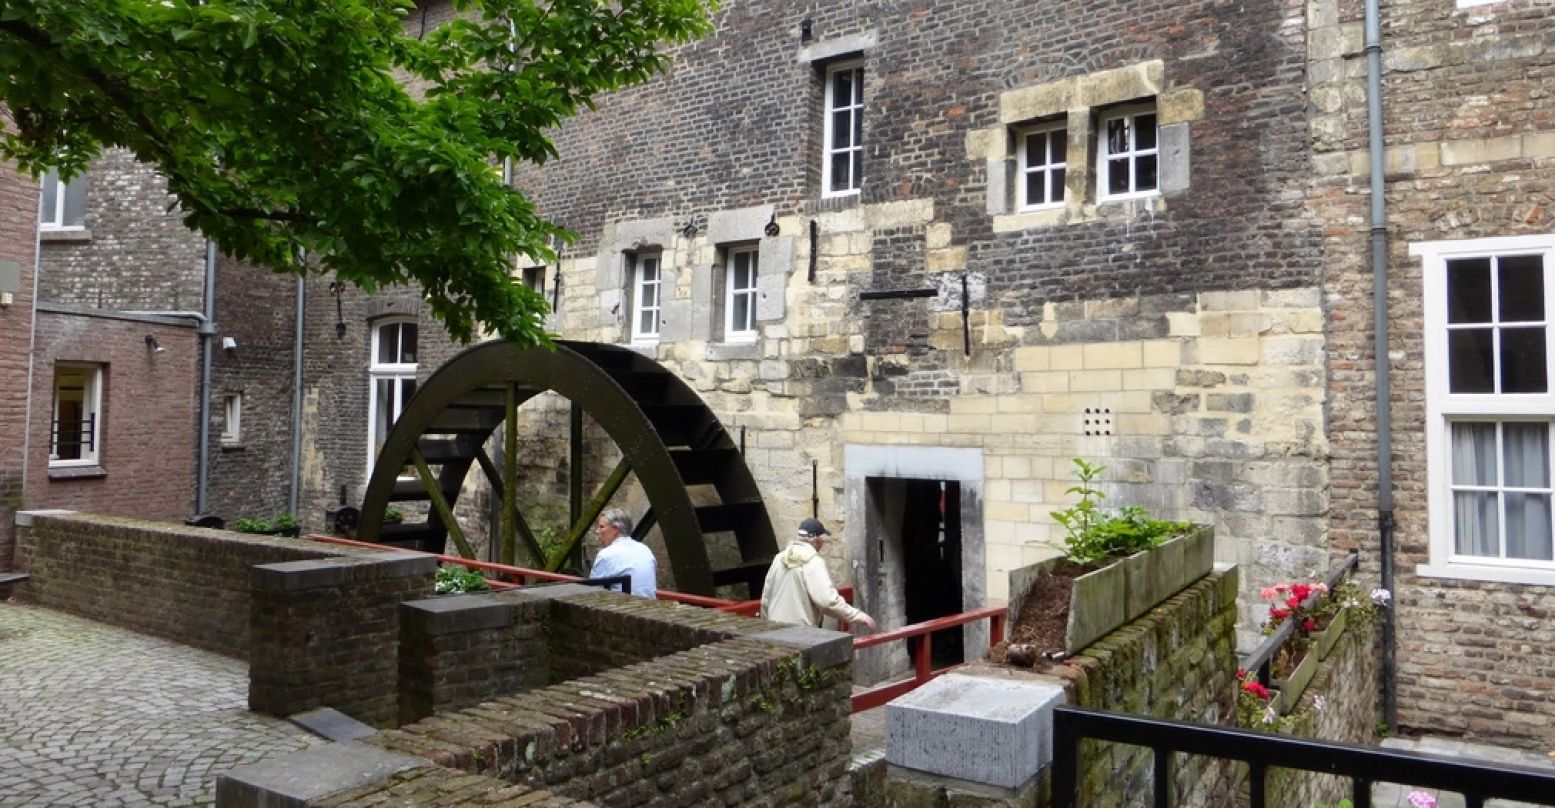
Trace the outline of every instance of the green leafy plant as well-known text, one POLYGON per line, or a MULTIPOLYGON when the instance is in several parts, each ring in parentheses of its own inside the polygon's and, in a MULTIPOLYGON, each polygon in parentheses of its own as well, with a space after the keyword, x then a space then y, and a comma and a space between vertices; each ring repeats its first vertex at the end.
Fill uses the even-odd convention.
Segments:
POLYGON ((275 517, 271 520, 271 528, 274 530, 286 530, 299 528, 299 524, 295 518, 289 514, 283 514, 275 517))
POLYGON ((482 591, 490 589, 486 579, 479 571, 453 565, 445 565, 438 568, 436 576, 435 593, 440 595, 482 591))
POLYGON ((1081 458, 1074 458, 1072 472, 1080 483, 1067 489, 1066 493, 1079 496, 1079 503, 1049 515, 1067 530, 1063 545, 1066 557, 1070 562, 1081 565, 1094 565, 1111 558, 1125 556, 1158 546, 1168 536, 1184 532, 1192 527, 1189 523, 1152 519, 1142 506, 1126 506, 1115 513, 1108 513, 1101 505, 1107 494, 1092 485, 1107 467, 1088 462, 1081 458))
POLYGON ((294 517, 288 514, 281 514, 271 517, 238 518, 233 525, 236 532, 258 534, 275 534, 284 531, 294 531, 299 528, 299 524, 294 517))
POLYGON ((389 507, 384 510, 383 523, 388 524, 395 524, 403 522, 404 517, 401 511, 393 507, 389 507))

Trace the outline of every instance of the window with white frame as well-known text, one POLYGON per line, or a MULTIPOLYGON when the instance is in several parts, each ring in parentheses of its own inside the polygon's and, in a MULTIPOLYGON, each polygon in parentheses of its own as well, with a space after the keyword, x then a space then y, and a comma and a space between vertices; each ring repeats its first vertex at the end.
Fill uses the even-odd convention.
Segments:
POLYGON ((1019 185, 1018 202, 1020 210, 1033 210, 1062 205, 1065 197, 1065 188, 1067 149, 1067 130, 1065 122, 1057 121, 1029 127, 1018 132, 1017 152, 1019 185))
POLYGON ((632 298, 631 317, 631 337, 633 341, 655 341, 659 337, 661 306, 661 257, 659 253, 628 254, 631 267, 632 298))
POLYGON ((87 187, 86 175, 80 175, 67 182, 62 182, 57 170, 51 168, 42 180, 39 224, 41 229, 74 229, 83 227, 87 187))
POLYGON ((1417 570, 1421 575, 1510 582, 1555 584, 1555 524, 1552 520, 1552 425, 1555 421, 1555 391, 1551 390, 1552 335, 1548 318, 1555 304, 1555 235, 1414 244, 1410 252, 1423 258, 1430 534, 1430 562, 1417 570))
POLYGON ((369 401, 370 414, 369 465, 375 461, 391 429, 416 389, 418 327, 416 322, 398 320, 381 323, 374 328, 369 369, 370 382, 369 401))
POLYGON ((242 431, 241 426, 243 397, 241 392, 222 394, 222 429, 220 437, 221 442, 226 445, 236 445, 241 443, 242 437, 242 431))
POLYGON ((58 467, 97 465, 100 456, 102 431, 101 414, 102 370, 101 365, 69 364, 62 363, 55 366, 53 397, 53 412, 50 451, 50 465, 58 467))
POLYGON ((822 168, 823 196, 832 197, 857 194, 861 187, 863 92, 863 66, 861 62, 854 61, 830 66, 826 71, 823 163, 822 168))
POLYGON ((731 341, 754 340, 758 334, 756 324, 758 248, 752 245, 729 248, 726 257, 724 307, 725 315, 724 329, 725 339, 731 341))
POLYGON ((1126 105, 1104 111, 1099 117, 1097 166, 1098 176, 1097 201, 1121 200, 1156 195, 1159 189, 1159 155, 1156 107, 1152 103, 1126 105))

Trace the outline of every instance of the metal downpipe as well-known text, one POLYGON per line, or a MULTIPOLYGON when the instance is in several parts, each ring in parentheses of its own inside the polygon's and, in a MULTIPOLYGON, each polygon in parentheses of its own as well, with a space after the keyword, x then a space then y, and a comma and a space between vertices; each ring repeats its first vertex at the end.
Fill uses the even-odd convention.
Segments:
MULTIPOLYGON (((1395 589, 1393 484, 1391 462, 1391 435, 1388 285, 1387 272, 1388 260, 1381 81, 1380 0, 1365 0, 1365 51, 1367 71, 1368 139, 1370 170, 1370 239, 1373 291, 1378 487, 1377 524, 1379 536, 1381 586, 1391 592, 1395 589)), ((1382 632, 1383 719, 1391 733, 1397 730, 1396 621, 1394 616, 1400 600, 1395 596, 1385 614, 1382 632)))
POLYGON ((213 370, 213 340, 214 336, 216 244, 207 238, 204 273, 204 295, 202 318, 196 330, 200 337, 201 359, 199 422, 197 445, 197 473, 194 512, 197 517, 205 515, 208 511, 209 487, 211 402, 213 370))
POLYGON ((300 273, 296 281, 296 298, 294 344, 294 366, 292 416, 292 443, 291 476, 288 499, 288 513, 296 517, 300 506, 300 494, 299 490, 301 474, 303 379, 304 323, 306 292, 306 279, 300 273))

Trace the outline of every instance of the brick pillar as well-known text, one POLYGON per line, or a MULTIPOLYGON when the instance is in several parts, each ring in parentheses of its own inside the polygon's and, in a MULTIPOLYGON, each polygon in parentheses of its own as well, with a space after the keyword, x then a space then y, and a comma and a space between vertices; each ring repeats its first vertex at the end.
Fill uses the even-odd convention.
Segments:
POLYGON ((376 727, 395 726, 398 710, 399 607, 402 602, 430 596, 437 563, 432 556, 416 554, 387 554, 373 558, 335 558, 261 565, 252 568, 249 709, 282 717, 321 707, 331 707, 376 727))
POLYGON ((401 631, 399 718, 401 724, 411 723, 441 711, 454 710, 549 683, 549 657, 540 623, 549 613, 549 603, 518 592, 440 597, 403 604, 400 611, 401 631))

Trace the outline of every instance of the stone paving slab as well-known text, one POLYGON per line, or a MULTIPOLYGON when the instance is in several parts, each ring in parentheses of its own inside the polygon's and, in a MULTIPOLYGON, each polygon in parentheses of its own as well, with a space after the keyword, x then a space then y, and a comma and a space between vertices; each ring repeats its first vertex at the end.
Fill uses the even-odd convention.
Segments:
MULTIPOLYGON (((1426 736, 1419 738, 1387 738, 1380 744, 1385 748, 1485 761, 1555 771, 1555 758, 1534 752, 1475 743, 1452 738, 1426 736)), ((1373 787, 1373 807, 1378 808, 1412 808, 1407 796, 1411 791, 1420 790, 1437 798, 1439 808, 1464 808, 1465 802, 1461 795, 1430 789, 1415 789, 1405 786, 1387 783, 1380 783, 1373 787)), ((1493 799, 1486 802, 1487 808, 1539 808, 1532 804, 1516 801, 1493 799)))
POLYGON ((0 601, 0 803, 9 808, 40 806, 191 806, 212 804, 217 776, 237 766, 304 749, 323 741, 286 722, 247 711, 247 663, 55 611, 0 601))

